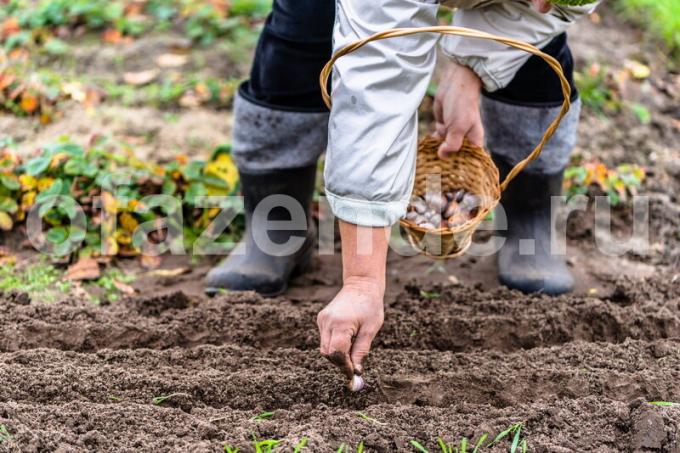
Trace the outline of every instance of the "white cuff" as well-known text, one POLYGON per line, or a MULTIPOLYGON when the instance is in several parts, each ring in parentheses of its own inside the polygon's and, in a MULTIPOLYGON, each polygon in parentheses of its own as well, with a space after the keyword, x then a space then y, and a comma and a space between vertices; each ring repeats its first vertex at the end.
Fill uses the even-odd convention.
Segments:
POLYGON ((332 211, 336 217, 348 223, 366 227, 387 227, 393 225, 405 214, 409 201, 407 200, 387 202, 360 200, 343 197, 335 195, 326 191, 326 196, 332 211))

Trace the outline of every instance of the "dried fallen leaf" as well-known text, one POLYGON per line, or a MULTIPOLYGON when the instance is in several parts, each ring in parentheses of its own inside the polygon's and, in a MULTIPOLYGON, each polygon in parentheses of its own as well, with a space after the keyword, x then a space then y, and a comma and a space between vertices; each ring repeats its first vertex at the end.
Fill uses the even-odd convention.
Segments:
POLYGON ((0 230, 9 231, 12 229, 13 225, 13 221, 10 215, 4 211, 0 211, 0 230))
POLYGON ((98 279, 101 274, 97 261, 89 257, 82 257, 74 264, 68 268, 65 276, 67 280, 77 281, 92 280, 98 279))
POLYGON ((113 285, 122 293, 127 295, 131 295, 135 293, 135 289, 131 286, 123 282, 117 280, 113 280, 113 285))
POLYGON ((634 60, 627 60, 623 63, 625 67, 635 79, 645 79, 651 76, 651 71, 650 67, 644 64, 634 60))
POLYGON ((165 278, 171 278, 190 273, 191 269, 183 267, 172 269, 159 269, 149 272, 149 276, 165 278))
POLYGON ((21 101, 21 107, 23 111, 29 114, 35 112, 38 107, 39 103, 37 98, 31 94, 27 93, 23 93, 21 101))
POLYGON ((134 72, 127 72, 123 74, 123 79, 126 84, 137 86, 145 85, 150 83, 158 77, 159 73, 158 69, 151 69, 146 71, 134 72))
POLYGON ((192 91, 188 91, 180 98, 179 103, 181 107, 186 108, 195 108, 201 106, 201 101, 197 95, 192 91))
POLYGON ((18 19, 14 17, 8 17, 0 26, 0 37, 5 38, 17 33, 20 31, 20 25, 18 19))
POLYGON ((161 67, 166 68, 176 68, 181 67, 187 64, 188 60, 188 56, 183 54, 170 53, 166 53, 159 56, 156 60, 156 64, 161 67))
POLYGON ((160 256, 146 255, 142 255, 140 259, 140 262, 143 267, 147 269, 155 269, 161 266, 161 258, 160 256))
POLYGON ((119 30, 113 29, 108 29, 102 34, 102 38, 104 42, 111 44, 117 44, 121 43, 123 39, 123 35, 119 30))

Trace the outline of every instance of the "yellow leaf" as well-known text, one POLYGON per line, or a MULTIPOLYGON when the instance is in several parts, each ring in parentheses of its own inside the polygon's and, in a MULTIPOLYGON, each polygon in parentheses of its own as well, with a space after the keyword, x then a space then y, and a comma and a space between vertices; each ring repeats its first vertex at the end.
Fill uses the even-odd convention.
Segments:
POLYGON ((107 237, 105 241, 103 242, 102 247, 102 255, 109 256, 113 256, 117 255, 119 251, 119 247, 117 242, 114 237, 107 237))
POLYGON ((114 235, 116 240, 118 244, 123 245, 130 245, 132 242, 132 237, 130 233, 121 229, 118 229, 115 233, 114 235))
POLYGON ((645 79, 651 76, 651 70, 648 66, 637 61, 631 60, 626 60, 624 64, 626 68, 634 78, 639 79, 645 79))
POLYGON ((35 189, 37 186, 38 182, 35 177, 32 176, 27 174, 23 174, 19 176, 19 181, 21 185, 22 190, 26 191, 35 189))
POLYGON ((52 158, 50 162, 50 168, 54 169, 69 159, 69 155, 68 154, 64 152, 60 152, 60 153, 55 154, 52 158))
POLYGON ((5 231, 9 231, 12 229, 13 225, 13 221, 9 214, 3 211, 0 211, 0 229, 5 231))
MULTIPOLYGON (((212 161, 207 164, 204 171, 206 175, 215 177, 225 182, 229 188, 229 192, 233 191, 238 183, 239 177, 237 168, 230 154, 226 153, 221 153, 212 161)), ((208 187, 209 191, 210 193, 210 187, 208 187)))
POLYGON ((138 221, 129 213, 126 212, 120 215, 120 223, 122 227, 126 232, 133 233, 137 229, 138 225, 138 221))
POLYGON ((42 192, 50 188, 54 182, 54 178, 47 177, 43 177, 38 180, 37 184, 38 192, 42 192))
POLYGON ((36 196, 36 192, 34 191, 30 191, 23 194, 21 200, 21 210, 25 212, 29 210, 34 205, 36 196))
POLYGON ((104 209, 107 213, 114 214, 118 212, 119 206, 118 200, 109 192, 102 192, 101 196, 102 200, 102 205, 104 209))

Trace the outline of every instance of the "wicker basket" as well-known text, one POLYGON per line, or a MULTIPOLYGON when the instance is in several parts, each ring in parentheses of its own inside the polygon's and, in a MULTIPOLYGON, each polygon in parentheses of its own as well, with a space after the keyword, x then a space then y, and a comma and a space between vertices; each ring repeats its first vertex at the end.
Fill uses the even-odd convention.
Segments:
POLYGON ((327 89, 329 79, 334 63, 343 56, 356 50, 373 41, 422 33, 437 33, 496 41, 541 57, 553 69, 560 79, 564 100, 561 111, 548 128, 539 144, 520 162, 510 172, 502 183, 499 179, 499 172, 488 153, 484 149, 465 141, 462 149, 450 158, 445 160, 439 158, 436 153, 443 139, 430 136, 423 139, 419 142, 414 189, 414 195, 422 195, 428 191, 440 192, 455 189, 463 189, 480 197, 481 205, 476 216, 465 223, 453 228, 426 229, 404 219, 399 222, 407 232, 410 243, 423 254, 439 259, 453 258, 462 255, 471 246, 473 234, 480 224, 499 203, 501 194, 510 182, 520 172, 533 160, 538 157, 545 145, 552 136, 570 107, 571 88, 558 61, 533 46, 514 39, 494 35, 466 28, 449 26, 436 26, 434 27, 394 29, 379 33, 351 44, 336 52, 323 69, 320 78, 322 95, 327 106, 331 108, 331 99, 327 89))

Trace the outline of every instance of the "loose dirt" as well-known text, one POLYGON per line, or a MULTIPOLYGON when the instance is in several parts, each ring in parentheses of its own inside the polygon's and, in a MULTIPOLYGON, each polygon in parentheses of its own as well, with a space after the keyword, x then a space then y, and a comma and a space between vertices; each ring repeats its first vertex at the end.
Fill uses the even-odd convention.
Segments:
MULTIPOLYGON (((348 392, 341 376, 319 353, 315 316, 337 291, 341 280, 339 255, 317 257, 317 270, 297 278, 285 296, 268 300, 251 293, 226 294, 210 300, 202 296, 202 279, 214 261, 172 257, 164 259, 165 268, 192 267, 188 273, 172 279, 152 277, 127 262, 117 263, 140 275, 133 284, 139 295, 100 306, 75 298, 49 304, 20 293, 0 294, 0 423, 10 436, 0 435, 0 452, 161 451, 220 452, 226 444, 251 452, 253 439, 279 439, 286 452, 305 437, 308 451, 336 451, 342 443, 379 452, 412 451, 415 439, 434 453, 438 436, 451 443, 466 437, 474 444, 485 432, 492 436, 518 422, 531 452, 680 452, 680 405, 651 405, 650 402, 680 402, 680 173, 677 97, 658 88, 678 75, 660 69, 661 58, 647 52, 654 77, 637 96, 652 99, 653 124, 643 126, 630 114, 610 119, 585 111, 578 154, 598 157, 610 165, 633 161, 647 167, 651 176, 644 190, 650 194, 650 247, 613 258, 596 251, 597 234, 591 211, 576 214, 568 221, 569 264, 579 283, 573 296, 527 296, 497 286, 494 258, 469 256, 440 265, 423 258, 390 254, 385 324, 374 345, 366 371, 367 389, 355 395, 348 392), (270 419, 254 419, 264 411, 274 412, 270 419)), ((227 141, 231 128, 230 113, 200 109, 165 112, 149 107, 137 109, 105 104, 92 117, 73 107, 55 124, 39 129, 27 120, 0 117, 0 128, 12 131, 26 153, 64 133, 86 139, 94 133, 108 133, 130 139, 142 157, 166 158, 181 150, 190 153, 227 141)), ((596 60, 615 65, 641 54, 635 33, 603 13, 604 26, 584 21, 570 35, 580 66, 596 60)), ((146 55, 159 56, 176 44, 173 38, 154 36, 125 49, 125 67, 119 67, 120 53, 79 46, 74 67, 119 77, 122 70, 146 70, 146 55)), ((613 211, 614 232, 624 238, 630 235, 631 209, 621 208, 613 211)), ((207 74, 228 77, 244 71, 234 64, 219 62, 207 74)), ((234 50, 205 51, 192 60, 189 71, 203 70, 199 62, 234 50)), ((509 443, 499 443, 491 451, 507 451, 509 443)))

